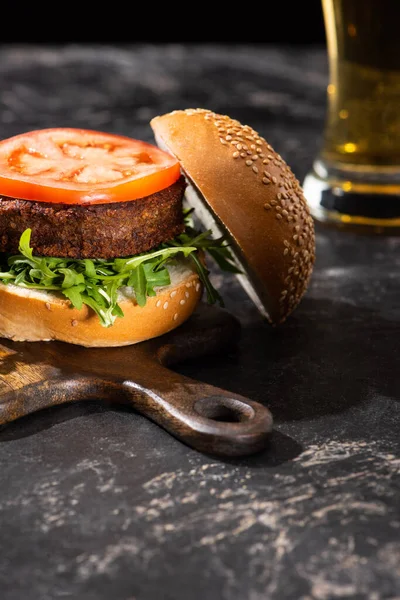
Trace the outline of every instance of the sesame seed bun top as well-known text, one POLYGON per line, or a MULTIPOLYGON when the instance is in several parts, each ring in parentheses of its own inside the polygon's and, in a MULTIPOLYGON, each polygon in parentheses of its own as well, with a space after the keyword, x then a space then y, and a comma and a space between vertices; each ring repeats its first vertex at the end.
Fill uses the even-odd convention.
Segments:
POLYGON ((228 234, 236 257, 246 273, 246 282, 241 281, 261 312, 273 324, 283 323, 299 303, 308 286, 315 259, 315 244, 314 225, 301 186, 288 165, 255 130, 226 115, 221 115, 204 109, 198 108, 174 111, 154 118, 150 121, 157 143, 177 157, 192 189, 188 196, 189 202, 196 204, 201 218, 205 206, 219 229, 228 234))

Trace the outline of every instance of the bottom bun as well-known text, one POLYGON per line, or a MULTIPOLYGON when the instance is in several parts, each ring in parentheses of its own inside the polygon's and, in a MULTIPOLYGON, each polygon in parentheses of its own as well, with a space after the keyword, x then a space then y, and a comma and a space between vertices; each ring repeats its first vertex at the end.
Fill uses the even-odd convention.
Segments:
POLYGON ((134 297, 123 296, 118 300, 125 317, 117 317, 113 325, 107 328, 103 327, 94 311, 85 305, 80 310, 73 308, 67 299, 53 293, 24 288, 9 284, 0 284, 0 336, 15 341, 46 341, 57 340, 87 347, 108 347, 135 344, 161 335, 176 328, 190 317, 200 300, 203 289, 197 273, 185 268, 176 276, 171 278, 172 282, 170 286, 158 289, 156 296, 148 298, 145 306, 140 308, 134 297))

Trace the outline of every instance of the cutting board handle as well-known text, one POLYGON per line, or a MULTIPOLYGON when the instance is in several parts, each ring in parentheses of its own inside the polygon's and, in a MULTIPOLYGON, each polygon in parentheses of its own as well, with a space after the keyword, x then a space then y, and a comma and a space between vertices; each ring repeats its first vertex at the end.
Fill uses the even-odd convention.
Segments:
POLYGON ((216 455, 235 456, 251 454, 265 448, 272 427, 273 419, 269 410, 262 404, 242 396, 183 376, 171 371, 158 364, 155 369, 153 364, 151 389, 140 384, 137 380, 124 382, 124 388, 131 392, 133 406, 140 412, 156 422, 176 437, 199 451, 216 455))

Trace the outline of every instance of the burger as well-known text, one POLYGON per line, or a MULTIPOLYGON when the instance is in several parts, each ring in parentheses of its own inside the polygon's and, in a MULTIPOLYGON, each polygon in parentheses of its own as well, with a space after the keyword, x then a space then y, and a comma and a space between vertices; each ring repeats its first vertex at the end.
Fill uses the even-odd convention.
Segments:
POLYGON ((17 341, 42 341, 57 340, 84 346, 122 346, 157 337, 177 327, 189 318, 204 295, 209 303, 224 302, 211 280, 209 264, 212 260, 222 269, 236 274, 264 317, 272 324, 282 323, 294 309, 307 289, 314 262, 314 228, 301 187, 288 165, 256 131, 232 118, 203 109, 187 109, 156 116, 150 122, 156 144, 109 133, 73 128, 55 128, 26 132, 0 142, 0 336, 17 341))

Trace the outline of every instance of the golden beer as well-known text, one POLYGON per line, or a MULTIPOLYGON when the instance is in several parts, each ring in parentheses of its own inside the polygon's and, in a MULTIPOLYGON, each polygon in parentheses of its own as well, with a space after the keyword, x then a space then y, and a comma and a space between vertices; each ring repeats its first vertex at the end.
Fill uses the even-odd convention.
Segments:
POLYGON ((313 171, 304 183, 306 195, 316 219, 375 225, 379 227, 400 226, 400 0, 322 0, 322 4, 326 33, 329 64, 329 84, 327 90, 327 115, 321 152, 314 164, 313 171), (315 197, 325 192, 325 203, 315 197))

